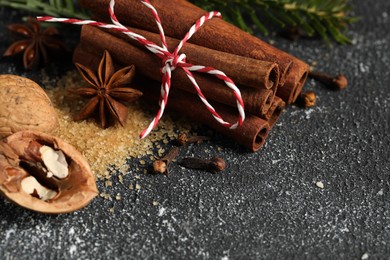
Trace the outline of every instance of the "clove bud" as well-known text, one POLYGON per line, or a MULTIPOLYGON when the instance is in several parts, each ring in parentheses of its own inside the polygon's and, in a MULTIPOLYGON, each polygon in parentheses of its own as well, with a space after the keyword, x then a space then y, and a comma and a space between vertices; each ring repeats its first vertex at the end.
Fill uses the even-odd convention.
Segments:
POLYGON ((157 160, 153 162, 153 169, 154 173, 160 174, 164 174, 168 175, 169 174, 169 170, 168 165, 178 156, 179 152, 179 148, 175 146, 176 147, 171 148, 171 150, 164 156, 158 160, 157 160))
POLYGON ((310 71, 309 76, 310 77, 334 89, 339 90, 344 89, 347 87, 348 83, 348 81, 344 74, 340 74, 336 76, 332 76, 326 73, 317 71, 310 71))
POLYGON ((178 164, 186 168, 193 169, 204 170, 208 171, 212 173, 216 173, 224 170, 226 166, 225 162, 222 158, 218 157, 215 157, 211 159, 206 159, 190 157, 187 157, 182 159, 178 164))
POLYGON ((316 102, 316 96, 315 92, 311 91, 304 91, 300 93, 296 101, 296 104, 302 107, 307 108, 315 106, 316 102))

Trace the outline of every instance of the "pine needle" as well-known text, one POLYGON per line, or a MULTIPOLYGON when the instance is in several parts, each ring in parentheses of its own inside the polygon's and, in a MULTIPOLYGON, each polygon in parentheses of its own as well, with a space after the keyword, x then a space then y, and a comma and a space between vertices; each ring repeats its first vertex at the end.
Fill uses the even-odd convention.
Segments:
POLYGON ((350 43, 349 39, 342 31, 350 24, 358 19, 350 16, 350 7, 346 0, 331 0, 327 1, 321 0, 224 0, 191 0, 189 1, 207 10, 217 10, 221 11, 226 19, 232 22, 243 30, 252 31, 248 24, 252 24, 261 32, 267 35, 270 32, 268 28, 270 24, 279 28, 294 27, 299 27, 309 36, 316 34, 322 37, 325 41, 330 42, 329 38, 333 38, 337 42, 343 44, 350 43), (247 20, 242 18, 247 16, 247 20))
POLYGON ((0 6, 5 6, 17 9, 26 11, 37 14, 44 15, 48 15, 60 17, 69 17, 83 19, 87 19, 90 17, 85 10, 79 9, 73 0, 0 0, 0 6))
MULTIPOLYGON (((331 37, 336 41, 343 44, 350 43, 348 37, 341 31, 358 18, 349 15, 350 8, 346 0, 330 0, 326 1, 322 0, 188 0, 207 10, 220 10, 226 20, 233 23, 246 31, 253 33, 253 27, 266 35, 269 34, 269 25, 271 25, 283 28, 295 26, 299 27, 309 36, 316 34, 320 36, 327 42, 331 37)), ((6 6, 39 14, 43 14, 61 17, 69 17, 83 19, 88 19, 89 16, 86 10, 81 10, 77 5, 75 0, 0 0, 0 6, 6 6)))

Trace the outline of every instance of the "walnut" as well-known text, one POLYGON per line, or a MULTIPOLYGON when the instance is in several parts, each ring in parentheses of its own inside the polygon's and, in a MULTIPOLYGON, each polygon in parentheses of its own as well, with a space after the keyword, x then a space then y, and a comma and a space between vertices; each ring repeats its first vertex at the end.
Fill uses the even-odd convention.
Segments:
POLYGON ((82 155, 72 146, 55 137, 36 131, 20 131, 0 141, 0 193, 15 203, 28 209, 44 213, 57 214, 71 212, 79 209, 87 205, 98 193, 95 178, 88 164, 82 155))
POLYGON ((0 75, 0 138, 22 130, 35 130, 49 133, 58 127, 58 118, 50 100, 43 89, 36 83, 29 79, 14 75, 0 75))

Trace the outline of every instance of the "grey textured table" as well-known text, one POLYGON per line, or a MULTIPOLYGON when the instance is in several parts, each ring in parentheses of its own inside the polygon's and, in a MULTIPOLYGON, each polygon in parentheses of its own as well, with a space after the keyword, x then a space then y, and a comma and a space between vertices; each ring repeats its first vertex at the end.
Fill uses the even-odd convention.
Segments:
MULTIPOLYGON (((211 142, 188 148, 187 155, 209 156, 219 154, 226 158, 229 166, 223 174, 215 175, 173 167, 170 177, 143 175, 137 180, 137 172, 130 173, 121 185, 114 177, 114 187, 104 188, 100 182, 100 189, 115 196, 118 192, 123 196, 121 201, 97 199, 85 209, 75 213, 57 216, 45 216, 19 208, 0 198, 0 259, 131 259, 280 259, 284 258, 307 259, 390 259, 390 128, 390 53, 390 1, 377 1, 354 1, 354 11, 363 18, 351 27, 348 33, 355 43, 351 46, 327 45, 320 41, 301 40, 294 43, 278 38, 273 38, 277 46, 309 62, 318 61, 318 69, 336 73, 342 70, 350 80, 350 88, 341 92, 328 91, 309 80, 306 88, 314 88, 319 97, 318 106, 306 110, 289 107, 269 136, 266 146, 258 153, 251 154, 220 136, 211 142), (137 183, 143 187, 139 190, 128 190, 128 185, 137 183), (318 181, 324 182, 324 190, 314 184, 318 181), (159 201, 159 206, 152 206, 152 200, 159 201), (222 152, 217 151, 216 146, 223 147, 222 152), (113 213, 108 212, 111 207, 115 209, 113 213)), ((6 46, 4 24, 17 19, 17 13, 0 7, 0 24, 1 52, 6 46)), ((40 75, 23 73, 7 61, 0 61, 0 73, 15 73, 39 79, 40 75)), ((47 73, 60 74, 61 70, 51 67, 47 73)))

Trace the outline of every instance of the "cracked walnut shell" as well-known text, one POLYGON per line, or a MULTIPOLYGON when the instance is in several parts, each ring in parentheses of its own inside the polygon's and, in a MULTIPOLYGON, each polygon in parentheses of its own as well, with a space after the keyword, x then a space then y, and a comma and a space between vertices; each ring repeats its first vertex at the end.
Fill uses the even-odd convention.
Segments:
POLYGON ((72 146, 55 137, 36 131, 20 131, 6 138, 0 142, 0 193, 13 202, 25 208, 42 213, 57 214, 75 211, 87 205, 98 193, 95 178, 85 158, 72 146))
POLYGON ((35 130, 49 133, 55 129, 58 125, 58 118, 55 110, 49 98, 41 87, 32 80, 22 77, 14 75, 0 75, 0 138, 8 136, 16 132, 24 130, 35 130))

